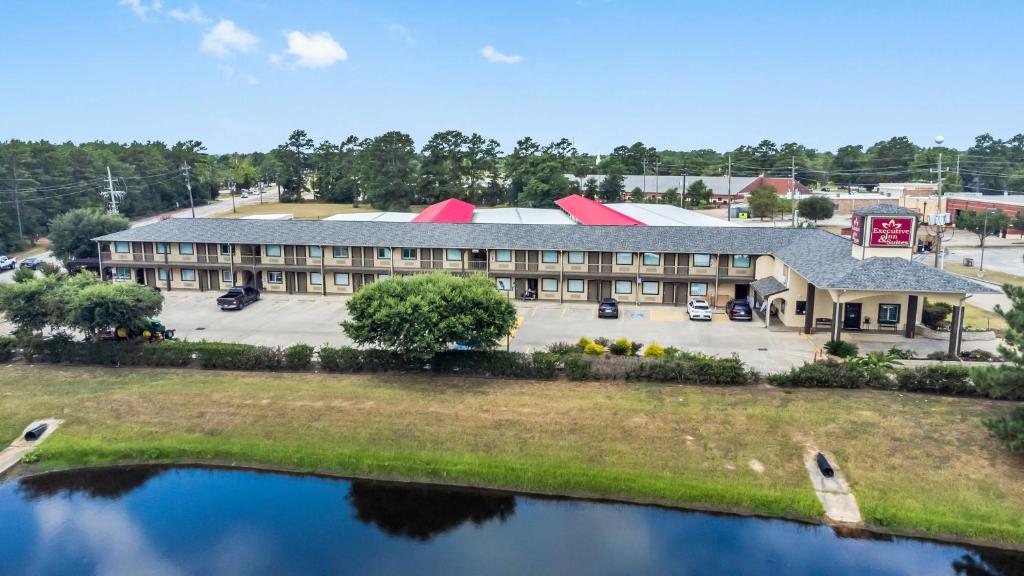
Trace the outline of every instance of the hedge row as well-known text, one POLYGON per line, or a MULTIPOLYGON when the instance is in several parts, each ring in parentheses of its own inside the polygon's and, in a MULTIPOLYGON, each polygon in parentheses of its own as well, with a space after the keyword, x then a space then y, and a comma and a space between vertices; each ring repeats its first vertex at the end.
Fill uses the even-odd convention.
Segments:
POLYGON ((976 385, 972 377, 972 369, 965 366, 942 364, 892 370, 877 370, 850 363, 817 363, 807 364, 784 373, 768 375, 769 384, 780 387, 827 388, 867 388, 963 396, 986 397, 1014 400, 1024 399, 1024 391, 1007 394, 1001 394, 989 388, 976 385))
POLYGON ((677 353, 670 357, 596 357, 584 355, 572 355, 563 357, 563 362, 568 378, 572 380, 621 380, 702 384, 709 385, 744 385, 756 381, 756 374, 749 372, 738 358, 721 358, 695 354, 677 353))
POLYGON ((374 349, 357 349, 349 347, 321 347, 318 351, 320 369, 329 372, 425 371, 480 376, 519 378, 551 378, 557 375, 557 356, 546 352, 525 353, 498 351, 450 351, 437 354, 428 363, 386 351, 374 349))

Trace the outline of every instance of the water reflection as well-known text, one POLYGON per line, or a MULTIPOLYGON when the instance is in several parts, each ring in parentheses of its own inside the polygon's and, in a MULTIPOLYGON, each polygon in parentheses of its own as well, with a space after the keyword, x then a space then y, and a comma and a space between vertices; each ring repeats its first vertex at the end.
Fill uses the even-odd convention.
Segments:
POLYGON ((957 575, 970 576, 1001 576, 1024 575, 1024 554, 987 549, 982 549, 965 555, 952 562, 952 568, 957 575))
POLYGON ((55 472, 24 478, 19 483, 19 489, 24 497, 31 500, 37 500, 62 495, 66 496, 80 493, 92 498, 115 500, 141 487, 150 480, 163 473, 163 468, 148 466, 120 467, 55 472))
POLYGON ((375 525, 387 534, 426 542, 437 535, 451 530, 467 522, 479 526, 491 520, 503 522, 515 513, 516 501, 512 495, 458 489, 353 480, 346 500, 354 507, 355 515, 361 522, 375 525))

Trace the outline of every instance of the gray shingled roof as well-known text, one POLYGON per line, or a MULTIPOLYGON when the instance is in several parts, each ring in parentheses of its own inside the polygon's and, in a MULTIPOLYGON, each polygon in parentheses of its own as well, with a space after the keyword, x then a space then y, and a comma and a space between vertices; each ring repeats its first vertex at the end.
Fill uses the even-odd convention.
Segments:
MULTIPOLYGON (((859 215, 919 215, 920 213, 912 209, 892 204, 877 204, 855 209, 852 213, 859 215)), ((840 199, 844 199, 844 197, 837 197, 840 199)), ((852 196, 850 198, 856 198, 852 196)))
POLYGON ((784 292, 788 289, 783 283, 773 276, 769 276, 755 281, 750 284, 750 287, 759 294, 765 297, 784 292))
POLYGON ((900 258, 871 258, 862 261, 851 257, 851 241, 823 230, 755 227, 586 226, 549 224, 451 224, 362 221, 333 221, 206 219, 173 218, 95 238, 102 241, 193 242, 205 243, 376 246, 431 248, 557 250, 749 254, 754 255, 771 254, 780 259, 819 288, 890 290, 914 292, 978 293, 998 292, 989 287, 900 258))

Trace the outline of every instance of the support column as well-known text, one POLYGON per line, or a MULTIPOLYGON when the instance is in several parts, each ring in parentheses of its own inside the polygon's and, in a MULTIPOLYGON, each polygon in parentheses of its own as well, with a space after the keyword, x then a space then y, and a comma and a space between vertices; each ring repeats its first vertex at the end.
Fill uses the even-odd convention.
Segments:
POLYGON ((914 295, 910 295, 908 298, 907 315, 905 321, 905 338, 915 338, 916 334, 916 320, 918 305, 918 296, 914 295))
POLYGON ((234 287, 236 284, 234 266, 234 245, 229 243, 229 267, 231 278, 231 287, 234 287))
POLYGON ((103 271, 103 264, 102 257, 101 242, 96 242, 97 251, 98 259, 98 266, 99 278, 102 282, 104 278, 103 271))
POLYGON ((321 284, 321 289, 322 295, 326 296, 326 289, 327 281, 325 271, 325 247, 320 245, 321 253, 320 262, 321 284))
POLYGON ((950 329, 950 334, 948 352, 949 356, 958 357, 961 350, 962 340, 963 316, 963 306, 953 306, 952 319, 950 329))
POLYGON ((840 302, 837 301, 833 303, 832 320, 832 325, 831 340, 835 341, 839 341, 841 337, 841 330, 842 326, 841 321, 841 311, 842 307, 840 302))
POLYGON ((807 286, 805 310, 804 329, 804 334, 814 334, 814 306, 816 294, 816 290, 814 285, 808 282, 807 286))

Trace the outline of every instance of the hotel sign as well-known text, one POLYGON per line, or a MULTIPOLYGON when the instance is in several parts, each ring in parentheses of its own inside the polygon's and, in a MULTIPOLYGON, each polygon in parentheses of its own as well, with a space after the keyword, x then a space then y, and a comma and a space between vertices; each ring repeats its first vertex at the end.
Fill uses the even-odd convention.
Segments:
POLYGON ((909 247, 911 243, 915 219, 911 217, 875 217, 868 220, 870 228, 869 239, 869 246, 876 247, 909 247))
POLYGON ((852 218, 851 237, 853 244, 858 245, 862 245, 863 237, 864 217, 860 215, 854 214, 852 218))

